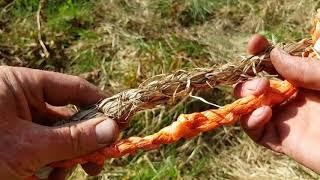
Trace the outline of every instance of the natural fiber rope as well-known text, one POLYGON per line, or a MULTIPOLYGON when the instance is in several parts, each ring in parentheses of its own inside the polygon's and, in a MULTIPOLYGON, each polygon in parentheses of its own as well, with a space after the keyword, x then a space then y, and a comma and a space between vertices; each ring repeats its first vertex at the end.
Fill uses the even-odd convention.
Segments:
MULTIPOLYGON (((219 85, 229 85, 241 82, 257 76, 259 73, 273 69, 269 56, 273 47, 270 47, 264 52, 258 55, 240 59, 240 60, 220 66, 213 67, 209 69, 202 68, 195 69, 191 71, 187 71, 181 70, 169 75, 158 75, 144 82, 136 89, 132 89, 121 92, 111 97, 105 99, 96 105, 82 110, 69 119, 64 121, 60 121, 55 125, 59 125, 75 121, 84 120, 103 115, 107 116, 117 121, 121 128, 125 127, 132 116, 138 111, 146 109, 150 109, 161 104, 166 104, 172 101, 178 100, 189 95, 189 93, 205 89, 213 88, 219 85)), ((312 40, 305 39, 297 43, 293 43, 285 45, 278 45, 283 49, 292 55, 296 55, 300 56, 304 52, 306 48, 312 46, 312 40)))

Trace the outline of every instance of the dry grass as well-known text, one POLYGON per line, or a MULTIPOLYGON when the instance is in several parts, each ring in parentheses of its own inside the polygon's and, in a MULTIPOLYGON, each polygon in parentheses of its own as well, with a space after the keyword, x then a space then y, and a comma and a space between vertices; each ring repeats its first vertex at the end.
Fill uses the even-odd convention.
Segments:
MULTIPOLYGON (((94 0, 90 1, 80 0, 59 0, 45 1, 41 10, 41 37, 50 55, 46 58, 39 43, 36 20, 38 0, 0 0, 0 64, 16 65, 56 71, 84 76, 107 92, 115 93, 126 89, 135 87, 149 77, 162 73, 168 73, 180 69, 192 69, 196 67, 210 67, 216 64, 229 62, 245 53, 246 42, 250 35, 258 32, 265 35, 274 42, 286 42, 295 41, 307 37, 310 20, 320 4, 317 0, 271 0, 267 1, 251 0, 160 0, 156 1, 146 0, 94 0)), ((204 134, 192 140, 164 146, 159 150, 145 153, 141 152, 134 156, 107 161, 104 171, 97 177, 87 177, 79 168, 69 179, 233 179, 319 179, 319 176, 286 157, 269 151, 254 144, 239 128, 239 126, 222 128, 214 132, 204 134)), ((123 136, 150 134, 171 123, 180 113, 204 110, 211 107, 193 99, 186 99, 175 105, 161 106, 149 111, 139 113, 132 122, 130 128, 123 132, 123 136)), ((201 95, 211 102, 222 105, 233 100, 230 87, 221 86, 214 91, 205 92, 201 95)))

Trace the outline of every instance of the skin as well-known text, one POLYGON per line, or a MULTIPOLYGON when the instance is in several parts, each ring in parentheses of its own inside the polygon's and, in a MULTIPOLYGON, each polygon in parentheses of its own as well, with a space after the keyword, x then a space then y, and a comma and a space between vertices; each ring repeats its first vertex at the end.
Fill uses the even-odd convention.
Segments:
MULTIPOLYGON (((283 78, 288 80, 295 84, 300 89, 294 100, 291 101, 285 105, 272 108, 267 106, 262 107, 256 110, 252 113, 242 118, 241 125, 248 135, 257 143, 277 152, 285 154, 291 157, 298 162, 320 174, 320 142, 319 144, 320 133, 319 129, 320 125, 319 110, 320 112, 320 64, 318 60, 309 58, 304 58, 291 56, 277 48, 271 51, 271 61, 277 71, 283 78)), ((235 87, 235 95, 238 97, 243 97, 251 94, 258 95, 262 94, 269 85, 267 79, 256 79, 240 84, 235 87)), ((262 51, 268 46, 261 46, 260 42, 265 43, 265 39, 256 39, 255 36, 249 41, 248 51, 257 53, 262 51)))
MULTIPOLYGON (((118 136, 119 131, 116 122, 105 117, 102 117, 56 127, 44 126, 54 120, 69 117, 73 112, 63 106, 70 104, 74 104, 80 106, 87 106, 95 103, 105 97, 98 89, 86 81, 77 77, 58 73, 15 67, 0 66, 0 149, 0 175, 1 179, 23 179, 33 174, 40 168, 52 162, 71 158, 91 152, 112 143, 118 136)), ((86 164, 82 166, 86 172, 92 175, 98 174, 101 169, 102 165, 90 164, 86 164)), ((67 169, 56 169, 50 174, 49 179, 64 179, 69 170, 67 169)))

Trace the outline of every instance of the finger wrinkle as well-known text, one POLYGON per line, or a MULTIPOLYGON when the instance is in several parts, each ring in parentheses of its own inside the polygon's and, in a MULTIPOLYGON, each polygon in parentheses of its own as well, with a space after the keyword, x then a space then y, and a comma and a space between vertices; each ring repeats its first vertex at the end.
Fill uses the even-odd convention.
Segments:
POLYGON ((8 89, 7 94, 8 92, 7 96, 10 94, 13 98, 14 99, 12 102, 16 109, 18 117, 25 119, 32 120, 32 118, 30 112, 28 111, 29 107, 29 104, 25 96, 24 90, 23 89, 17 78, 12 70, 8 68, 6 68, 1 78, 5 85, 8 89))
MULTIPOLYGON (((19 69, 17 68, 13 73, 13 75, 18 83, 17 84, 22 90, 24 99, 25 100, 20 102, 26 102, 27 106, 22 107, 26 107, 30 106, 30 109, 32 108, 36 110, 38 112, 45 112, 46 110, 46 105, 43 99, 43 94, 41 90, 41 85, 39 85, 39 83, 37 79, 31 71, 24 71, 27 69, 19 69), (25 75, 28 74, 28 76, 25 75)), ((27 110, 30 115, 30 119, 32 119, 30 112, 28 110, 29 108, 26 108, 27 110)))

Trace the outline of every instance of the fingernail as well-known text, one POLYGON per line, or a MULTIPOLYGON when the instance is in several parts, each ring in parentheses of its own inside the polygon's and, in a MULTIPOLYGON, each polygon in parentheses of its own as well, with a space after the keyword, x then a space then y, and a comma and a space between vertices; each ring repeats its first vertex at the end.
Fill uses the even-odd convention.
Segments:
POLYGON ((246 88, 249 90, 254 91, 258 88, 261 83, 262 80, 260 79, 254 79, 252 80, 247 82, 246 84, 246 88))
POLYGON ((252 116, 257 117, 259 117, 264 114, 265 111, 267 107, 261 107, 257 109, 252 113, 252 116))
POLYGON ((118 127, 115 121, 114 121, 110 119, 107 119, 96 125, 96 129, 95 127, 97 142, 100 144, 110 144, 114 141, 115 141, 118 135, 118 127))

